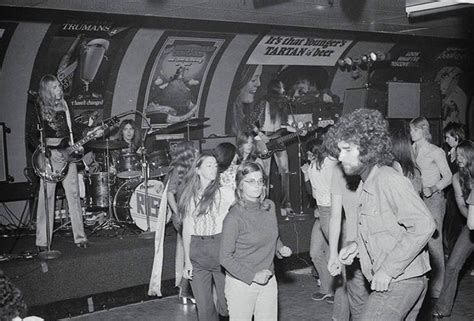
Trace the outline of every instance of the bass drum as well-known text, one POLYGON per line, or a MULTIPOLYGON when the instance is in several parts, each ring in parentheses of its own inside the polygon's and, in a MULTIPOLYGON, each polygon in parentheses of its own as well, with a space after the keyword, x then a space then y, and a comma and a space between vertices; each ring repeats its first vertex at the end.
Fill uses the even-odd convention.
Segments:
POLYGON ((150 222, 150 230, 154 232, 157 219, 163 191, 164 189, 164 185, 161 181, 155 180, 148 180, 148 196, 145 201, 145 185, 142 178, 134 178, 123 183, 118 189, 114 198, 113 207, 116 219, 121 222, 133 223, 143 231, 147 231, 147 224, 145 206, 146 203, 148 206, 150 222))

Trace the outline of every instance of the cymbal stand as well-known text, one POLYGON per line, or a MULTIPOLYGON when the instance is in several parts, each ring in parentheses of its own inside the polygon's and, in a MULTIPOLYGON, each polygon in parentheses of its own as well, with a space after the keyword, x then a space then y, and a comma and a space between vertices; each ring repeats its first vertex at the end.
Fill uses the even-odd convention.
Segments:
MULTIPOLYGON (((44 174, 41 178, 43 187, 43 193, 45 210, 46 220, 47 250, 39 253, 38 257, 43 260, 48 260, 58 258, 62 253, 56 250, 51 250, 51 234, 50 236, 51 226, 49 210, 48 197, 46 175, 46 164, 47 160, 46 153, 46 138, 44 135, 44 126, 43 119, 41 116, 41 111, 38 102, 35 102, 35 108, 38 119, 38 130, 40 134, 40 144, 43 157, 41 161, 44 169, 44 174)), ((53 169, 51 162, 50 164, 51 168, 53 169)), ((50 163, 51 161, 49 158, 48 160, 50 163)))
POLYGON ((143 185, 144 183, 145 188, 144 193, 144 201, 145 213, 147 225, 147 230, 139 234, 139 238, 144 239, 153 239, 154 237, 154 232, 151 231, 150 226, 150 209, 149 204, 148 179, 149 176, 148 171, 149 171, 148 164, 146 157, 146 151, 144 148, 142 151, 142 173, 144 180, 143 185))
POLYGON ((187 134, 187 141, 190 141, 190 124, 189 120, 186 124, 187 134))

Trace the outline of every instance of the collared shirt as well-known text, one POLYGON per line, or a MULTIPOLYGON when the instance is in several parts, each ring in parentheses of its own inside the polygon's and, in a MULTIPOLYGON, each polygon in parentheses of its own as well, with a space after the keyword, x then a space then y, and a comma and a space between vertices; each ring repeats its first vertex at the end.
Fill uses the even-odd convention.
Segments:
POLYGON ((418 145, 419 150, 416 150, 415 143, 414 146, 416 163, 421 172, 423 187, 427 187, 436 186, 440 192, 441 191, 452 183, 452 174, 446 159, 444 151, 437 146, 430 143, 424 143, 420 146, 418 145))
POLYGON ((331 204, 330 193, 330 189, 332 177, 334 169, 337 165, 338 161, 337 160, 326 157, 323 162, 321 169, 317 169, 315 162, 313 161, 310 166, 308 170, 308 176, 310 180, 311 184, 312 191, 312 195, 316 201, 318 206, 322 206, 329 207, 331 204))
POLYGON ((391 167, 375 165, 372 169, 365 182, 359 186, 360 195, 359 200, 358 220, 359 224, 358 241, 359 254, 362 270, 366 278, 370 281, 375 273, 380 269, 397 281, 422 275, 430 270, 429 257, 425 247, 435 230, 436 225, 427 207, 416 192, 408 179, 391 167))

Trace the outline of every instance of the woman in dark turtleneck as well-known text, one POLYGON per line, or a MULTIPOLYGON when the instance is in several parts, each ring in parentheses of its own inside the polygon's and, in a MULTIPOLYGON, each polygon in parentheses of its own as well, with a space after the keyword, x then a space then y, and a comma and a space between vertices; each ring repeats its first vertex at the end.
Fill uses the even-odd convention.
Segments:
POLYGON ((236 203, 230 210, 224 221, 220 253, 220 262, 226 271, 225 291, 229 312, 230 320, 251 320, 254 314, 256 320, 278 320, 277 283, 274 275, 273 256, 286 257, 291 255, 291 249, 283 245, 279 239, 275 206, 271 200, 266 199, 264 174, 261 166, 251 162, 245 162, 239 166, 236 175, 236 203))

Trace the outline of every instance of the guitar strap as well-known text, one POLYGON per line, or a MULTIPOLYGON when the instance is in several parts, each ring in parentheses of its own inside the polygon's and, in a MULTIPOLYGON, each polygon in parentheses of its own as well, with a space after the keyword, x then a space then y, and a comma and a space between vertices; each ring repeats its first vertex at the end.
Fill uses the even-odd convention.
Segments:
POLYGON ((69 130, 70 142, 72 146, 74 143, 74 141, 72 129, 72 123, 68 106, 66 101, 64 100, 65 109, 66 113, 66 119, 68 126, 69 130))

